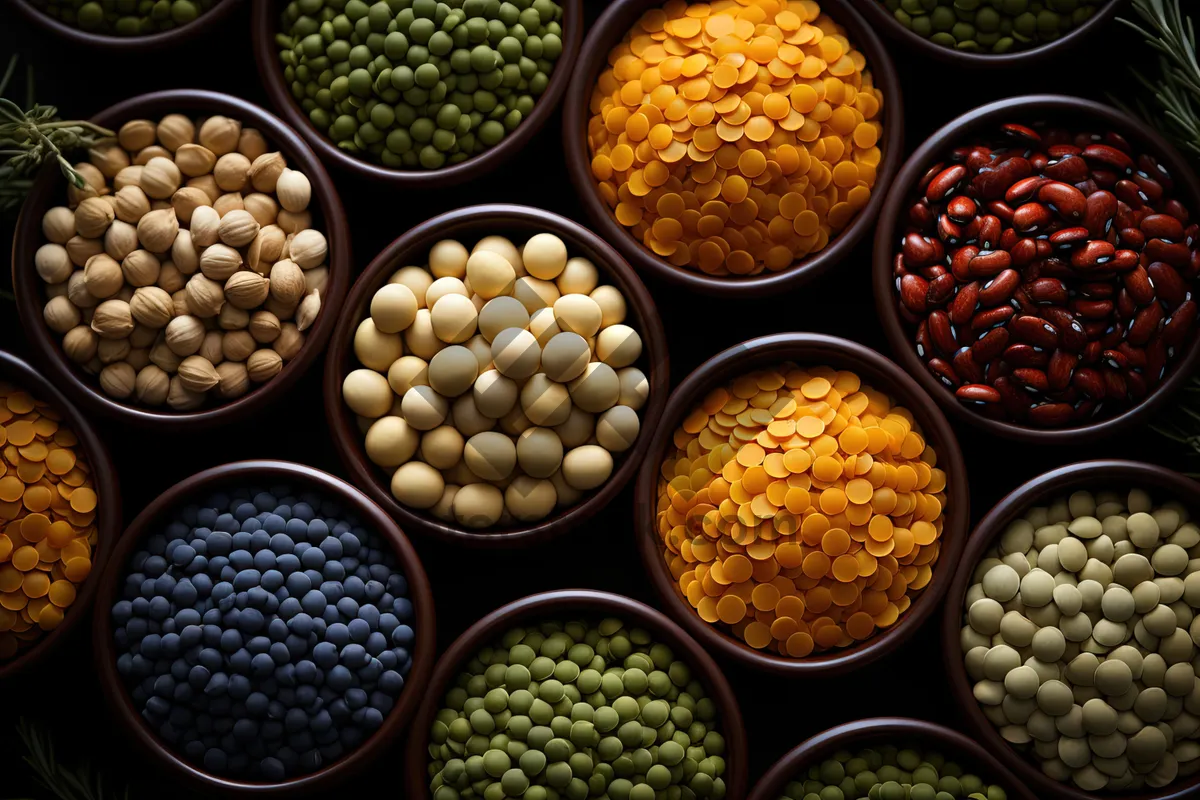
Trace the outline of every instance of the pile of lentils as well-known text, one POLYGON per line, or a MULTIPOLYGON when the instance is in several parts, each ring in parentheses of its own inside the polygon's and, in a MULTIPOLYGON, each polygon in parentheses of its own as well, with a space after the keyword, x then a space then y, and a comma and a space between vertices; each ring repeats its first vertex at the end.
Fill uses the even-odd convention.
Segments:
POLYGON ((1006 800, 1007 794, 1001 786, 988 784, 975 774, 964 772, 963 767, 934 751, 926 752, 916 748, 899 749, 890 744, 853 752, 843 751, 807 769, 807 778, 794 780, 787 785, 778 800, 920 800, 1006 800))
POLYGON ((62 338, 63 353, 86 372, 98 376, 99 389, 116 400, 183 411, 198 408, 212 398, 232 400, 275 377, 304 344, 304 333, 316 320, 328 278, 326 237, 312 226, 310 181, 302 172, 289 168, 283 154, 271 151, 260 132, 221 114, 195 120, 173 113, 156 122, 139 118, 122 124, 116 140, 91 148, 88 162, 74 165, 85 185, 67 187, 68 206, 52 207, 43 216, 42 231, 48 241, 35 252, 35 269, 46 285, 45 323, 62 338))
POLYGON ((964 52, 998 54, 1039 46, 1055 40, 1077 28, 1092 17, 1104 0, 880 0, 902 25, 934 43, 964 52))
POLYGON ((52 18, 85 31, 101 34, 128 37, 146 36, 171 30, 194 21, 197 17, 211 9, 220 0, 87 0, 24 0, 52 18))
POLYGON ((986 416, 1039 427, 1065 427, 1113 416, 1141 402, 1162 380, 1171 362, 1190 345, 1198 311, 1191 287, 1200 267, 1200 229, 1175 194, 1175 181, 1153 155, 1137 150, 1117 132, 1071 133, 1063 128, 1004 124, 995 138, 953 149, 948 159, 933 165, 922 178, 906 217, 894 261, 894 278, 901 316, 912 327, 916 351, 933 375, 964 404, 986 416))
POLYGON ((622 620, 610 618, 597 622, 548 622, 511 630, 465 665, 430 730, 430 786, 433 800, 516 797, 532 800, 607 798, 614 800, 653 800, 657 797, 687 796, 717 800, 725 796, 725 742, 718 729, 717 709, 689 668, 645 629, 627 627, 622 620))
POLYGON ((569 258, 567 244, 555 234, 539 233, 529 238, 520 249, 504 236, 484 236, 470 250, 457 240, 441 240, 430 249, 427 267, 403 266, 370 298, 369 316, 360 323, 354 338, 354 354, 363 367, 351 371, 343 380, 343 396, 365 436, 366 456, 389 475, 392 495, 406 507, 427 510, 437 518, 477 529, 544 519, 556 508, 571 507, 610 478, 616 456, 632 447, 640 431, 639 411, 649 396, 648 378, 635 364, 642 360, 642 338, 626 321, 626 301, 617 287, 601 283, 596 265, 582 257, 569 258))
POLYGON ((881 156, 883 93, 875 87, 864 55, 849 41, 843 28, 814 2, 780 4, 777 0, 743 0, 737 3, 675 3, 648 9, 611 52, 592 92, 587 136, 598 192, 619 223, 651 251, 674 265, 717 276, 740 276, 785 270, 798 260, 824 249, 869 202, 881 156))
POLYGON ((1155 504, 1144 490, 1136 489, 1120 493, 1079 491, 1045 506, 1034 507, 1010 525, 976 568, 966 599, 961 644, 975 697, 1003 738, 1018 748, 1032 751, 1046 775, 1090 792, 1158 790, 1200 770, 1200 529, 1180 502, 1155 504))
POLYGON ((119 669, 139 713, 160 739, 206 772, 240 779, 278 781, 318 770, 351 752, 380 726, 396 701, 412 663, 413 611, 406 582, 389 544, 335 504, 309 492, 297 495, 285 485, 265 491, 240 489, 185 508, 130 559, 120 599, 112 609, 119 669))
POLYGON ((521 124, 546 88, 562 50, 562 8, 552 0, 379 0, 371 5, 361 0, 294 0, 285 7, 276 40, 289 89, 315 127, 329 136, 338 148, 389 167, 429 170, 464 161, 494 146, 521 124))
POLYGON ((90 574, 98 532, 95 524, 98 502, 88 460, 78 451, 79 440, 54 409, 13 384, 0 382, 0 447, 5 451, 0 459, 0 663, 30 647, 47 632, 58 628, 77 595, 77 590, 90 574))

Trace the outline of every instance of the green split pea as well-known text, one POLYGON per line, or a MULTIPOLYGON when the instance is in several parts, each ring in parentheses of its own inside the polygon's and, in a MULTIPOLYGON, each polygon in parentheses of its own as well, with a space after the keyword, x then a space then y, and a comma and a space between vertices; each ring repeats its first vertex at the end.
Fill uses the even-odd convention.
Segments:
POLYGON ((53 18, 86 31, 117 36, 142 36, 166 31, 191 22, 214 5, 217 0, 86 0, 31 0, 33 5, 53 18))
POLYGON ((899 22, 921 36, 941 45, 966 52, 998 54, 1037 46, 1054 40, 1080 25, 1092 16, 1104 0, 880 0, 899 22))
POLYGON ((433 169, 460 162, 497 144, 532 112, 536 99, 546 90, 556 62, 562 53, 562 8, 551 0, 381 0, 372 4, 361 0, 291 0, 283 11, 281 32, 276 36, 287 84, 313 124, 347 152, 397 168, 433 169))
POLYGON ((528 800, 584 800, 603 796, 613 800, 650 800, 725 797, 725 742, 718 730, 715 705, 688 668, 666 645, 654 643, 649 632, 610 618, 596 624, 547 622, 535 627, 511 629, 495 646, 484 648, 466 665, 431 728, 429 773, 433 800, 524 798, 528 800))
POLYGON ((935 752, 923 753, 913 749, 898 749, 892 746, 882 746, 853 753, 841 751, 822 763, 808 768, 806 780, 797 779, 788 784, 780 800, 959 800, 966 797, 972 800, 1008 800, 1005 791, 997 786, 987 784, 976 775, 967 773, 958 765, 935 752))

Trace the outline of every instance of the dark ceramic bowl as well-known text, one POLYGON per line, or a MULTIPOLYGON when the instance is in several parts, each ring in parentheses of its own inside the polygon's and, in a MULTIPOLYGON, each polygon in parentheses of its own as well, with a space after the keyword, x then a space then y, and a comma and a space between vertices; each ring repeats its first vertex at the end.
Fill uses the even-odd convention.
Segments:
POLYGON ((984 715, 973 694, 971 681, 966 672, 960 640, 964 614, 963 606, 977 564, 1010 523, 1025 513, 1030 507, 1047 503, 1081 489, 1091 490, 1144 488, 1156 502, 1178 499, 1194 513, 1200 512, 1200 484, 1180 474, 1156 465, 1126 460, 1096 460, 1076 463, 1046 472, 1015 488, 987 513, 972 532, 946 597, 942 623, 942 636, 944 663, 955 704, 966 718, 971 734, 1040 798, 1051 800, 1093 800, 1104 797, 1126 800, 1184 800, 1200 796, 1200 774, 1195 774, 1156 791, 1152 789, 1138 793, 1092 793, 1052 779, 1044 774, 1033 759, 1010 745, 984 715))
POLYGON ((635 272, 605 241, 579 224, 551 212, 527 206, 496 204, 473 206, 445 213, 418 225, 393 242, 370 263, 353 286, 330 345, 325 371, 324 392, 327 418, 339 456, 354 482, 407 528, 460 545, 487 547, 517 547, 543 541, 580 525, 610 503, 632 477, 646 454, 654 424, 667 402, 669 371, 666 336, 654 302, 635 272), (636 365, 646 374, 650 384, 649 398, 639 412, 642 427, 634 445, 623 453, 614 454, 615 468, 608 481, 576 505, 557 511, 541 521, 516 527, 477 530, 442 521, 425 512, 407 508, 392 497, 388 477, 366 457, 362 435, 342 396, 342 381, 355 366, 352 340, 375 292, 386 283, 395 270, 406 265, 425 264, 430 247, 443 238, 457 238, 469 243, 491 234, 509 235, 519 241, 541 232, 556 233, 567 245, 570 256, 585 256, 597 266, 601 281, 617 287, 626 299, 629 324, 642 336, 643 353, 636 365))
POLYGON ((453 687, 462 666, 484 647, 490 646, 513 626, 538 623, 546 619, 561 620, 614 617, 649 630, 656 641, 670 646, 676 656, 690 667, 694 677, 703 684, 716 706, 721 731, 726 743, 726 799, 742 800, 746 797, 748 748, 746 736, 738 702, 726 676, 703 647, 659 611, 626 596, 598 591, 577 589, 545 592, 524 597, 501 607, 483 617, 460 635, 440 657, 412 726, 405 753, 404 795, 409 800, 425 800, 431 796, 428 787, 428 731, 443 703, 446 692, 453 687))
POLYGON ((436 643, 433 593, 417 553, 399 526, 365 495, 338 478, 311 467, 283 461, 262 460, 234 462, 197 473, 167 489, 144 509, 124 532, 101 579, 93 633, 96 667, 110 711, 140 749, 163 774, 208 796, 294 796, 331 788, 366 768, 402 735, 419 703, 434 663, 436 643), (110 610, 119 597, 127 565, 136 548, 176 511, 210 492, 232 486, 265 485, 283 483, 316 491, 362 521, 363 525, 378 532, 393 547, 398 566, 409 582, 409 595, 416 612, 413 664, 396 704, 379 729, 349 754, 315 772, 276 783, 246 782, 214 775, 191 763, 154 733, 134 706, 123 679, 118 672, 110 610))
POLYGON ((205 34, 227 20, 241 0, 220 0, 207 12, 197 17, 194 21, 167 31, 141 36, 117 36, 92 32, 67 24, 44 13, 26 0, 9 0, 9 4, 30 23, 74 45, 80 45, 114 54, 133 54, 157 51, 170 47, 183 45, 205 34))
POLYGON ((914 719, 882 717, 862 720, 836 726, 816 735, 793 748, 760 779, 750 796, 750 800, 778 800, 790 781, 801 779, 808 767, 818 764, 840 751, 887 745, 920 747, 925 751, 937 751, 948 759, 956 760, 963 769, 1004 788, 1010 799, 1035 800, 1032 796, 992 753, 964 734, 934 723, 914 719))
POLYGON ((325 234, 329 244, 329 278, 320 316, 306 332, 303 348, 276 377, 235 400, 184 412, 140 406, 111 398, 100 389, 96 376, 89 375, 63 354, 61 339, 45 325, 42 309, 45 303, 44 284, 34 269, 34 255, 44 240, 40 223, 46 210, 65 203, 65 182, 56 164, 47 164, 38 175, 18 218, 12 253, 12 271, 18 310, 33 352, 48 376, 74 401, 88 411, 126 423, 166 431, 194 430, 242 420, 264 409, 288 391, 320 354, 335 324, 351 278, 352 265, 349 229, 339 196, 323 166, 299 136, 283 122, 249 102, 228 95, 198 90, 173 90, 137 96, 100 112, 91 121, 114 130, 128 120, 180 112, 227 115, 261 131, 271 146, 282 152, 291 166, 304 172, 312 184, 314 226, 325 234))
POLYGON ((22 650, 12 659, 0 662, 0 682, 27 673, 49 658, 57 654, 83 620, 90 618, 91 607, 105 566, 120 534, 121 517, 121 500, 115 468, 108 452, 93 426, 81 413, 53 384, 27 363, 4 351, 0 351, 0 382, 9 382, 29 392, 36 399, 47 403, 62 416, 63 421, 77 436, 81 450, 90 466, 97 496, 97 544, 93 552, 92 572, 79 590, 75 602, 68 608, 60 625, 40 638, 35 645, 22 650))
POLYGON ((1176 197, 1194 213, 1200 213, 1200 183, 1184 158, 1161 136, 1150 127, 1113 108, 1082 98, 1058 95, 1033 95, 1008 98, 981 106, 953 120, 938 130, 906 161, 888 193, 881 215, 873 253, 873 275, 876 310, 891 348, 898 361, 951 416, 1001 438, 1030 443, 1054 445, 1079 444, 1135 428, 1153 415, 1174 392, 1184 385, 1200 363, 1200 348, 1195 347, 1196 331, 1182 348, 1185 352, 1168 366, 1168 375, 1143 401, 1115 416, 1075 427, 1039 428, 984 416, 965 406, 935 378, 916 353, 913 341, 914 330, 901 319, 892 263, 914 189, 926 171, 949 150, 979 134, 998 130, 998 125, 1012 121, 1059 120, 1072 131, 1101 125, 1122 135, 1133 144, 1156 156, 1176 182, 1176 197))
POLYGON ((549 120, 563 96, 579 53, 584 24, 583 0, 555 0, 563 9, 563 49, 546 89, 536 102, 532 113, 497 145, 460 163, 432 170, 397 169, 364 159, 338 148, 323 131, 317 129, 294 98, 285 80, 275 36, 279 30, 280 14, 285 4, 282 0, 255 0, 252 35, 256 62, 272 105, 305 139, 326 163, 355 176, 381 184, 392 190, 445 188, 481 178, 507 161, 524 148, 549 120))
POLYGON ((1088 37, 1097 33, 1119 10, 1123 0, 1109 0, 1086 21, 1058 39, 1027 49, 1001 54, 970 53, 937 44, 917 34, 899 22, 879 0, 851 0, 872 25, 916 54, 938 60, 953 67, 1000 70, 1033 66, 1062 55, 1082 44, 1088 37))
POLYGON ((783 333, 752 339, 721 352, 698 367, 672 392, 636 480, 635 529, 643 564, 669 615, 710 651, 755 669, 788 677, 821 677, 843 674, 887 656, 913 635, 931 614, 948 587, 965 543, 969 516, 969 492, 961 449, 946 419, 917 384, 896 365, 873 350, 842 338, 810 333, 783 333), (741 640, 701 619, 681 592, 663 556, 663 544, 656 528, 656 496, 661 464, 683 419, 711 390, 757 368, 777 365, 788 360, 803 366, 826 365, 855 372, 864 383, 892 397, 895 402, 911 411, 928 443, 937 451, 938 467, 946 471, 948 500, 939 556, 930 582, 895 625, 851 646, 801 658, 790 658, 752 648, 741 640))
POLYGON ((782 271, 749 276, 710 276, 690 267, 678 267, 653 253, 617 222, 613 212, 599 194, 592 172, 587 133, 590 100, 601 70, 608 66, 608 55, 646 10, 663 6, 662 0, 613 0, 590 30, 564 102, 563 143, 568 173, 592 223, 606 240, 614 244, 640 274, 700 293, 742 299, 757 298, 795 289, 840 263, 872 227, 903 155, 903 102, 898 73, 890 56, 874 29, 853 8, 847 0, 822 0, 821 9, 846 29, 848 38, 865 57, 876 86, 884 92, 883 114, 884 134, 879 143, 883 155, 869 202, 826 248, 803 258, 782 271))

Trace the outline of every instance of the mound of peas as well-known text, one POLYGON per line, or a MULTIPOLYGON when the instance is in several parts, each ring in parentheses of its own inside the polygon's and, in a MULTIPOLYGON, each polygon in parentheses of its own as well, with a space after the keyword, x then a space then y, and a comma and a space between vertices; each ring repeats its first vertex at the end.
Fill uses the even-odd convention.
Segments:
POLYGON ((47 15, 64 23, 91 32, 128 37, 143 36, 163 32, 190 23, 213 6, 217 0, 88 0, 32 0, 32 4, 47 15))
POLYGON ((787 786, 778 800, 1007 800, 1007 794, 1000 786, 988 784, 977 775, 964 771, 963 767, 936 752, 925 752, 915 749, 900 749, 891 745, 883 745, 853 753, 843 750, 820 763, 811 766, 787 786))
POLYGON ((556 62, 562 52, 562 9, 551 0, 381 0, 372 4, 358 0, 295 0, 286 6, 276 39, 289 88, 315 127, 327 134, 342 150, 390 167, 435 169, 462 161, 499 143, 531 113, 537 99, 546 89, 556 62))
POLYGON ((898 21, 919 35, 937 44, 967 52, 997 54, 1034 47, 1054 40, 1082 24, 1093 15, 1104 0, 881 0, 898 21))

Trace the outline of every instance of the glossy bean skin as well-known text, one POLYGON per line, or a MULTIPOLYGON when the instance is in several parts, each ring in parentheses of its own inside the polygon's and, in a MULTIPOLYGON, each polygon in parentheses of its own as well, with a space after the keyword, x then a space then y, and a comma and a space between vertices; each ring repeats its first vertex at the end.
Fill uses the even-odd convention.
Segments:
POLYGON ((1174 360, 1195 335, 1200 308, 1192 296, 1200 266, 1200 227, 1192 223, 1192 212, 1176 194, 1176 182, 1155 157, 1116 133, 1076 133, 1039 124, 1027 126, 1014 122, 999 128, 994 136, 956 148, 926 172, 910 207, 895 263, 897 297, 915 335, 918 352, 934 376, 964 404, 985 415, 1038 427, 1072 426, 1118 413, 1138 403, 1162 381, 1174 360))

